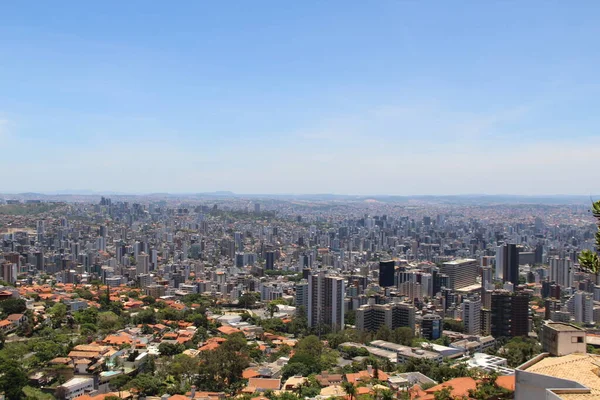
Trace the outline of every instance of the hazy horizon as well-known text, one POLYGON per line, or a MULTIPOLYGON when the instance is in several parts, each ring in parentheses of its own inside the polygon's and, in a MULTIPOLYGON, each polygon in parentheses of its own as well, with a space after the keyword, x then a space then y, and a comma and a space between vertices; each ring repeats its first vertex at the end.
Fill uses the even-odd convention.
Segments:
POLYGON ((0 165, 7 173, 2 192, 53 192, 65 187, 77 192, 93 186, 105 192, 146 193, 191 193, 230 190, 236 193, 335 193, 409 195, 500 193, 537 196, 569 192, 600 193, 600 183, 596 175, 600 142, 600 77, 597 73, 600 2, 479 2, 427 4, 386 0, 372 3, 335 1, 318 4, 262 1, 234 5, 184 1, 173 4, 130 1, 40 3, 33 7, 20 2, 4 4, 0 16, 0 147, 3 151, 0 165))

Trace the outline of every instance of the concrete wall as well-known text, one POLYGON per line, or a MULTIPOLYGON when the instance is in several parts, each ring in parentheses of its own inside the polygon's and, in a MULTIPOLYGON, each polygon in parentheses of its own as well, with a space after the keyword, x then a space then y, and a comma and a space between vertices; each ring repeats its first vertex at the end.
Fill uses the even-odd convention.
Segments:
POLYGON ((554 398, 559 399, 559 397, 552 397, 554 394, 547 392, 547 390, 552 388, 563 389, 571 388, 576 389, 585 389, 585 386, 573 381, 525 371, 517 370, 515 372, 516 382, 514 400, 546 400, 550 398, 554 398))

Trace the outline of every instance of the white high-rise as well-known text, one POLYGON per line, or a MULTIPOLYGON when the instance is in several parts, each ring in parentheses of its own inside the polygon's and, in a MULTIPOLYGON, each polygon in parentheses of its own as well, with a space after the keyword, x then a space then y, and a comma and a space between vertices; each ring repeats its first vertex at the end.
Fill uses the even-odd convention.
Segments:
POLYGON ((463 301, 462 308, 463 320, 466 334, 479 335, 481 332, 481 300, 470 300, 468 299, 463 301))
POLYGON ((498 246, 496 250, 495 271, 495 279, 498 280, 503 280, 503 267, 506 261, 506 259, 505 261, 506 255, 504 251, 504 246, 498 246))
POLYGON ((555 282, 559 285, 564 288, 572 286, 573 282, 573 275, 572 260, 564 258, 553 257, 549 259, 550 269, 550 280, 555 282))
POLYGON ((344 308, 345 288, 345 282, 344 278, 338 276, 326 275, 323 271, 309 276, 308 283, 308 302, 307 317, 309 327, 315 327, 321 325, 328 325, 334 330, 340 330, 344 328, 344 320, 345 312, 344 308))
POLYGON ((593 297, 591 294, 580 291, 576 291, 567 301, 566 304, 568 311, 574 319, 576 323, 593 324, 594 322, 594 314, 593 310, 594 304, 593 297))

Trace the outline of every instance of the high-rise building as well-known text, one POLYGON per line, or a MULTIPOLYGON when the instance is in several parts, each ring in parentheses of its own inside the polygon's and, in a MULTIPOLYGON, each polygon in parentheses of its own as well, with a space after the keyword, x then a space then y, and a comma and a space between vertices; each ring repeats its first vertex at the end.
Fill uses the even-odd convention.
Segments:
POLYGON ((309 327, 317 327, 321 325, 331 326, 333 330, 344 329, 344 316, 345 280, 340 276, 327 275, 323 272, 319 272, 310 276, 308 282, 308 304, 307 317, 309 327))
POLYGON ((234 237, 235 249, 238 251, 243 252, 244 250, 244 246, 242 233, 240 232, 236 232, 234 233, 234 237))
POLYGON ((497 338, 502 337, 527 336, 529 331, 529 295, 525 293, 520 293, 512 294, 508 291, 504 290, 496 290, 492 292, 491 301, 491 335, 497 338))
POLYGON ((493 279, 492 270, 491 266, 485 266, 481 267, 481 278, 482 288, 486 290, 491 286, 493 286, 493 279))
POLYGON ((295 304, 298 311, 302 306, 304 314, 307 312, 309 295, 308 297, 308 281, 304 279, 295 285, 295 304))
POLYGON ((273 270, 274 268, 275 259, 275 255, 274 251, 268 251, 265 253, 266 259, 265 270, 273 270))
POLYGON ((17 265, 13 263, 9 262, 6 262, 2 264, 2 277, 4 281, 13 284, 16 282, 17 278, 17 265))
POLYGON ((443 328, 443 321, 440 315, 434 314, 427 314, 422 317, 421 326, 421 336, 428 340, 434 340, 438 339, 442 336, 443 328))
POLYGON ((495 264, 496 262, 495 271, 495 280, 504 280, 504 265, 506 261, 507 257, 507 248, 503 245, 496 247, 496 257, 495 264))
POLYGON ((550 281, 555 282, 563 288, 568 288, 572 287, 573 283, 573 264, 571 260, 566 258, 553 257, 549 259, 550 271, 550 281))
POLYGON ((415 324, 415 307, 406 303, 375 304, 371 300, 371 304, 367 304, 360 307, 356 310, 356 326, 358 331, 368 331, 375 332, 382 326, 386 326, 391 330, 401 327, 410 327, 414 332, 415 324))
POLYGON ((518 249, 516 244, 505 244, 506 252, 506 258, 503 267, 503 282, 510 282, 516 287, 519 283, 519 254, 518 249))
POLYGON ((476 284, 477 278, 479 274, 479 264, 477 260, 473 259, 463 259, 443 263, 440 272, 444 274, 448 275, 448 288, 454 290, 459 289, 476 284))
POLYGON ((481 332, 481 312, 482 304, 479 299, 468 299, 463 301, 462 307, 463 321, 466 333, 473 335, 479 335, 481 332))
POLYGON ((594 322, 593 309, 594 305, 593 298, 593 294, 587 293, 580 291, 576 291, 566 302, 567 310, 571 315, 574 319, 576 323, 593 324, 594 322))
POLYGON ((136 273, 137 275, 144 274, 148 274, 149 272, 149 255, 143 252, 137 256, 136 263, 136 273))
POLYGON ((379 264, 379 287, 390 287, 394 286, 394 282, 395 264, 393 260, 391 261, 381 261, 379 264))

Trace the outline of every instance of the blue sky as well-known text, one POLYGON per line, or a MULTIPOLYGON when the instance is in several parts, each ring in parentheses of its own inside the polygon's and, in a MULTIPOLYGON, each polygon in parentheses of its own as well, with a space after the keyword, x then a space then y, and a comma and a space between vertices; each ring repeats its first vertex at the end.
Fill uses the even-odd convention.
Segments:
POLYGON ((477 193, 542 194, 599 194, 600 111, 600 2, 526 1, 474 2, 346 1, 319 2, 246 1, 192 2, 5 2, 0 7, 0 166, 4 172, 1 192, 76 190, 116 191, 136 193, 231 190, 240 193, 451 194, 477 193))

